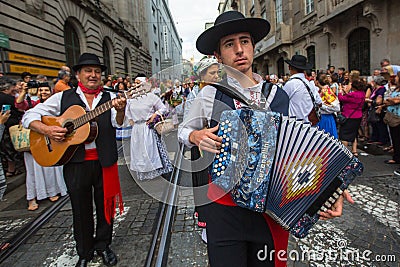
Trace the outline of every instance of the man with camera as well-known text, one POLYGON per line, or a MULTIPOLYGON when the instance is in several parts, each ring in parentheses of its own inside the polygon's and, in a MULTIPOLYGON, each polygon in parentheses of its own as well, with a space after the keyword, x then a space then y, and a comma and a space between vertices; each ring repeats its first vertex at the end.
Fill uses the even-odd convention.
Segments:
POLYGON ((39 86, 37 81, 32 79, 32 74, 28 72, 23 72, 21 75, 22 81, 21 86, 24 87, 24 83, 28 90, 27 93, 27 100, 29 101, 34 100, 32 101, 37 101, 39 98, 37 94, 38 94, 38 88, 39 86))

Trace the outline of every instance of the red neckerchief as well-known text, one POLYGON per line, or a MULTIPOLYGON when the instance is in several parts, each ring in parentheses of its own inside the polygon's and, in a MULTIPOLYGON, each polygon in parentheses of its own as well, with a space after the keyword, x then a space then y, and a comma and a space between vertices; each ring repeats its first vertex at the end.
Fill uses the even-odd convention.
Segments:
POLYGON ((92 90, 94 89, 89 89, 84 86, 81 82, 78 82, 78 85, 81 89, 83 93, 90 94, 94 94, 96 98, 98 94, 103 91, 103 87, 101 86, 100 86, 96 89, 92 90))

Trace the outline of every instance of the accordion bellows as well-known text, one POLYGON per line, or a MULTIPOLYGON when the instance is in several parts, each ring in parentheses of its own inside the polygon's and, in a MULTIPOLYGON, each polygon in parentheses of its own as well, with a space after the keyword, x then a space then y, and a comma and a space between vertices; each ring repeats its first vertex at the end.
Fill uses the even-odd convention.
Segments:
POLYGON ((294 118, 282 117, 278 113, 245 109, 224 111, 221 115, 218 135, 223 138, 220 153, 216 155, 211 171, 212 182, 231 194, 232 198, 237 205, 259 212, 266 212, 284 228, 297 237, 304 237, 318 220, 318 211, 328 209, 344 191, 357 175, 361 175, 363 169, 362 165, 339 140, 303 121, 294 118))

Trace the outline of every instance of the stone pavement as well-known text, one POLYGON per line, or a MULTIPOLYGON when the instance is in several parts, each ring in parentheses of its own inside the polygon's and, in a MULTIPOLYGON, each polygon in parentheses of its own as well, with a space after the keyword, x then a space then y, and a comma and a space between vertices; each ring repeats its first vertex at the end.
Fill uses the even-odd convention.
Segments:
MULTIPOLYGON (((115 221, 113 242, 111 248, 116 252, 119 259, 118 266, 144 266, 153 233, 158 211, 159 201, 155 200, 143 192, 132 179, 125 165, 120 167, 121 184, 125 209, 123 214, 117 216, 115 221)), ((3 263, 0 265, 5 267, 16 266, 16 267, 37 266, 74 266, 78 259, 75 250, 75 244, 72 233, 72 216, 70 204, 68 202, 58 214, 47 223, 31 238, 3 263)), ((96 256, 89 266, 102 266, 101 258, 96 256)))
MULTIPOLYGON (((360 159, 365 165, 364 174, 356 179, 350 190, 356 203, 352 205, 346 202, 342 217, 322 222, 318 222, 309 235, 302 240, 290 236, 288 250, 288 267, 323 266, 383 266, 400 267, 400 177, 394 176, 392 171, 399 166, 382 164, 384 160, 391 157, 386 155, 373 156, 364 152, 360 159)), ((193 198, 192 193, 190 189, 180 192, 179 205, 172 233, 172 241, 169 255, 168 266, 193 266, 204 267, 208 266, 206 245, 201 241, 201 233, 193 218, 193 198)))
MULTIPOLYGON (((387 155, 375 156, 364 154, 360 158, 365 166, 364 175, 356 179, 350 189, 356 203, 352 205, 346 203, 342 217, 324 222, 320 222, 315 226, 310 235, 303 239, 290 238, 288 250, 289 254, 288 267, 309 266, 390 266, 400 267, 400 178, 392 174, 397 165, 384 165, 383 160, 391 158, 387 155), (386 260, 381 263, 375 260, 386 260)), ((121 179, 125 208, 125 213, 117 217, 115 227, 112 247, 116 252, 119 258, 119 266, 144 266, 158 215, 159 202, 145 193, 132 179, 122 159, 120 165, 121 179)), ((0 266, 74 266, 77 260, 72 233, 72 223, 70 206, 68 204, 11 257, 0 266)), ((174 219, 171 237, 171 243, 168 253, 168 266, 175 267, 197 266, 204 267, 208 266, 206 245, 201 240, 201 230, 196 226, 196 222, 193 217, 194 212, 192 190, 188 189, 179 191, 177 213, 174 219)), ((15 220, 2 221, 3 233, 17 221, 15 220)), ((89 266, 102 266, 101 259, 97 256, 89 266)), ((183 180, 187 181, 191 178, 186 175, 183 180)), ((26 209, 24 201, 22 209, 26 209)), ((10 210, 4 214, 11 214, 10 210)))

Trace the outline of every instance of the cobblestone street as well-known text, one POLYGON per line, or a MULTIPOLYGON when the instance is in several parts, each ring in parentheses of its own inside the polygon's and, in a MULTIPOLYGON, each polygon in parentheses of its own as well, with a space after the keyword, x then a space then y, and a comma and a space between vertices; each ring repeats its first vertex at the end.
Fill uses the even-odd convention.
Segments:
MULTIPOLYGON (((360 157, 365 166, 364 174, 356 179, 350 188, 355 204, 346 203, 342 217, 327 221, 317 223, 308 236, 303 239, 290 238, 287 257, 289 267, 308 266, 381 266, 400 267, 400 194, 400 178, 391 174, 396 166, 382 164, 387 155, 374 156, 366 154, 360 157)), ((144 266, 158 216, 160 202, 144 192, 131 177, 122 158, 119 162, 125 207, 125 212, 116 219, 112 249, 116 251, 119 259, 118 266, 144 266)), ((68 203, 60 212, 0 266, 73 266, 77 260, 72 233, 72 221, 70 205, 68 203)), ((173 222, 168 253, 168 266, 175 267, 197 266, 208 267, 207 249, 201 238, 201 232, 194 217, 193 194, 190 184, 190 173, 182 172, 181 181, 186 187, 179 191, 177 211, 173 222)), ((20 228, 25 219, 12 218, 12 212, 7 210, 6 215, 1 222, 0 233, 4 239, 13 227, 20 228)), ((102 266, 101 259, 96 256, 89 266, 102 266)), ((16 206, 25 209, 24 205, 16 203, 16 206)))

